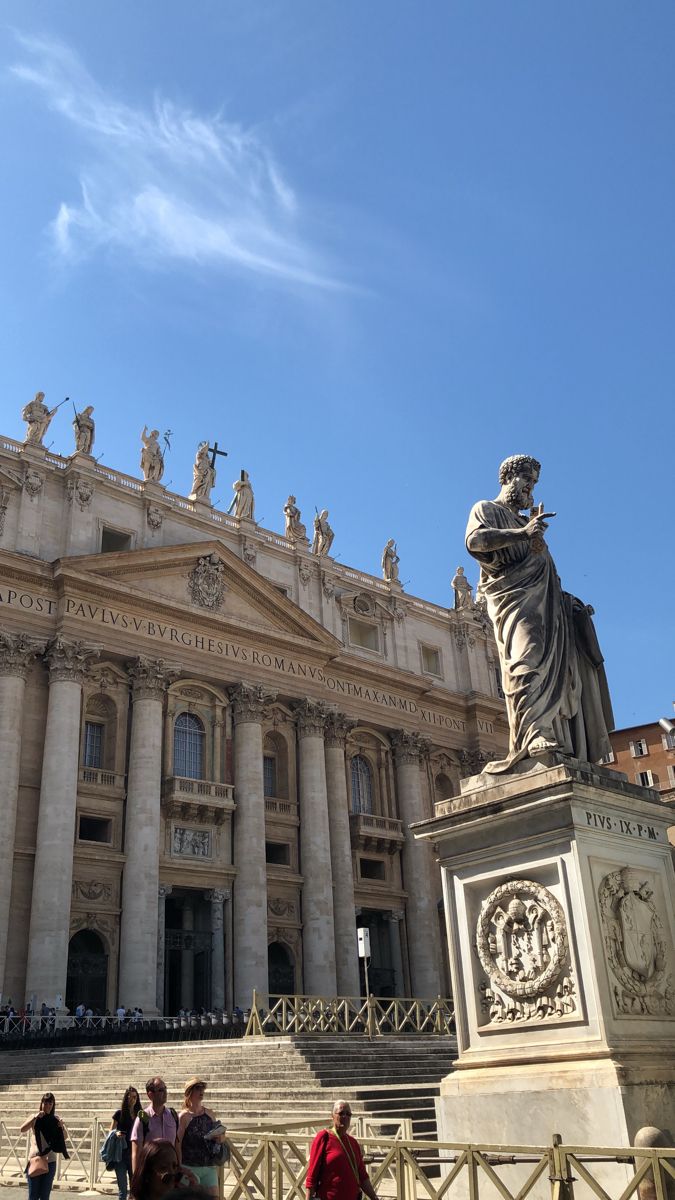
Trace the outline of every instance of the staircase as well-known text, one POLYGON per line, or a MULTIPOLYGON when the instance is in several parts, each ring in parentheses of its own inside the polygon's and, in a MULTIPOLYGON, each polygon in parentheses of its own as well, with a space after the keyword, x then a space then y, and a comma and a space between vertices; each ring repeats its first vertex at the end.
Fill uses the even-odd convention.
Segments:
POLYGON ((410 1118, 415 1137, 436 1138, 435 1103, 440 1081, 449 1071, 456 1054, 455 1037, 391 1034, 370 1040, 361 1036, 298 1035, 234 1040, 32 1050, 8 1050, 0 1054, 0 1118, 14 1128, 37 1109, 44 1090, 54 1091, 57 1111, 71 1132, 86 1127, 96 1115, 108 1123, 128 1084, 135 1085, 145 1103, 145 1080, 160 1074, 168 1086, 168 1104, 180 1111, 185 1080, 198 1073, 208 1084, 206 1103, 228 1127, 239 1129, 269 1123, 283 1127, 284 1121, 319 1123, 328 1120, 335 1098, 348 1099, 355 1114, 363 1114, 382 1123, 381 1134, 391 1133, 401 1119, 410 1118))

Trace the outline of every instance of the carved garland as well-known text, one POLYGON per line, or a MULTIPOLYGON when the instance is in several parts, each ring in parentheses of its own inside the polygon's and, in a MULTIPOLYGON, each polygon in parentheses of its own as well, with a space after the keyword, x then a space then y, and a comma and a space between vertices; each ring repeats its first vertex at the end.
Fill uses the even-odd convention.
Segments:
POLYGON ((568 953, 568 938, 565 919, 561 905, 549 890, 533 881, 525 880, 515 880, 498 886, 483 902, 477 923, 476 948, 482 966, 490 981, 511 998, 524 999, 537 997, 558 980, 563 971, 568 953), (553 925, 553 935, 549 948, 550 960, 545 969, 531 979, 511 979, 495 962, 490 942, 490 927, 495 910, 517 898, 520 892, 530 897, 549 912, 553 925))

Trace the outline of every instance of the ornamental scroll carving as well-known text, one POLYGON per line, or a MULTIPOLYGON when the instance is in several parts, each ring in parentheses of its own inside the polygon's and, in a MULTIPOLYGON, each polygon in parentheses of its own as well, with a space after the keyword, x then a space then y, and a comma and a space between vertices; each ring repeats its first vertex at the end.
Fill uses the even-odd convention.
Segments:
POLYGON ((190 573, 188 577, 188 588, 192 602, 212 611, 217 611, 221 606, 225 590, 224 576, 225 564, 217 555, 211 554, 199 558, 197 564, 190 573))
POLYGON ((557 899, 548 889, 531 880, 514 880, 498 886, 482 903, 476 928, 476 950, 487 979, 480 986, 484 1026, 497 1026, 503 1023, 555 1019, 577 1012, 577 1005, 569 955, 569 941, 564 913, 557 899))
POLYGON ((628 1016, 672 1016, 675 1011, 675 994, 671 969, 670 941, 653 898, 653 890, 641 871, 626 866, 605 876, 599 885, 599 902, 606 955, 614 981, 612 990, 617 1013, 628 1016))
POLYGON ((72 896, 73 900, 86 900, 95 902, 100 901, 111 901, 112 897, 112 889, 110 885, 99 881, 84 881, 74 880, 72 886, 72 896))

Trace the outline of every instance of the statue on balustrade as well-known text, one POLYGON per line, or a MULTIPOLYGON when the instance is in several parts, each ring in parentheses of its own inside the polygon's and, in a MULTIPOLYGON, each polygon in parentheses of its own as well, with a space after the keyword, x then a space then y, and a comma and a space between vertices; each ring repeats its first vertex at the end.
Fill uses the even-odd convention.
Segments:
POLYGON ((301 522, 301 512, 296 504, 296 497, 290 494, 284 507, 285 523, 285 536, 287 540, 294 542, 307 541, 306 529, 305 525, 301 522))
POLYGON ((608 731, 614 728, 611 703, 600 649, 592 620, 593 609, 562 589, 557 571, 544 539, 548 519, 556 515, 534 506, 533 493, 542 468, 537 460, 524 454, 506 458, 499 469, 500 494, 493 500, 479 501, 470 512, 466 533, 466 546, 481 568, 479 591, 485 598, 497 641, 510 730, 509 753, 507 759, 485 765, 486 773, 508 772, 523 760, 556 751, 588 762, 599 762, 610 750, 608 731))
POLYGON ((240 474, 240 478, 233 483, 234 496, 227 513, 241 519, 254 520, 254 495, 252 485, 247 472, 243 469, 240 474))
POLYGON ((471 609, 474 605, 471 585, 464 574, 464 567, 458 566, 456 573, 451 582, 454 593, 454 606, 455 610, 466 609, 471 609))
POLYGON ((91 415, 94 410, 93 406, 87 406, 83 411, 75 413, 72 425, 75 437, 75 452, 80 454, 91 455, 95 434, 95 423, 91 415))
POLYGON ((314 517, 314 536, 311 550, 312 554, 319 556, 326 556, 328 555, 334 539, 334 533, 328 521, 328 510, 323 510, 314 517))
POLYGON ((57 407, 51 410, 44 403, 44 392, 38 391, 32 401, 25 405, 22 411, 22 420, 27 423, 27 430, 24 439, 24 445, 41 446, 57 407))
POLYGON ((391 582, 399 582, 399 565, 400 559, 397 553, 397 546, 395 540, 392 538, 387 541, 382 554, 381 562, 382 572, 384 580, 391 582))
POLYGON ((209 448, 208 441, 201 441, 198 446, 193 467, 193 475, 192 490, 189 497, 191 501, 199 500, 209 504, 211 491, 215 485, 216 477, 215 468, 209 458, 209 448))
POLYGON ((141 468, 145 481, 160 482, 164 471, 164 457, 159 444, 159 431, 155 429, 148 433, 146 424, 141 434, 141 439, 143 447, 141 454, 141 468))

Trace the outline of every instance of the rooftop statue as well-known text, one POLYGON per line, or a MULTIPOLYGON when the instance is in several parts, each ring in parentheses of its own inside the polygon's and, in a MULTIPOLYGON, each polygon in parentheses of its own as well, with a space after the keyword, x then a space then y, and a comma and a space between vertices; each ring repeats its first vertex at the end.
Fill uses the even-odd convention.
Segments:
POLYGON ((145 481, 160 482, 164 471, 164 457, 158 441, 159 431, 155 429, 148 433, 146 424, 141 434, 142 448, 140 464, 145 481))
POLYGON ((466 548, 481 565, 480 592, 485 598, 497 641, 510 730, 509 754, 505 760, 486 764, 486 773, 509 772, 520 760, 553 751, 596 763, 610 751, 608 731, 615 727, 600 648, 592 621, 593 609, 563 590, 543 536, 552 513, 543 513, 543 505, 533 508, 533 492, 541 470, 538 460, 524 454, 505 459, 499 470, 500 493, 493 501, 479 501, 470 512, 466 533, 466 548))
POLYGON ((296 504, 296 497, 290 494, 284 507, 285 525, 285 535, 286 539, 293 542, 306 541, 306 527, 301 521, 301 512, 296 504))
POLYGON ((397 553, 397 546, 395 541, 392 537, 387 542, 382 553, 381 564, 383 577, 387 582, 399 582, 399 565, 400 559, 397 553))
POLYGON ((463 566, 458 566, 455 575, 451 581, 451 585, 454 591, 455 600, 454 605, 455 610, 466 609, 471 609, 474 605, 472 593, 472 586, 466 578, 463 566))
POLYGON ((95 423, 91 415, 94 410, 93 406, 87 406, 82 412, 75 412, 72 424, 75 436, 75 452, 91 456, 95 435, 95 423))
POLYGON ((328 555, 334 539, 334 533, 328 522, 328 510, 323 510, 314 517, 314 536, 311 550, 312 554, 319 556, 326 556, 328 555))
POLYGON ((211 491, 215 485, 216 477, 215 468, 209 458, 209 446, 208 441, 201 441, 198 446, 193 467, 193 479, 192 488, 189 499, 202 501, 209 504, 211 491))
POLYGON ((247 472, 243 469, 240 474, 240 478, 233 483, 234 496, 227 513, 237 518, 254 520, 254 495, 252 485, 247 472))
POLYGON ((22 411, 22 420, 26 422, 28 427, 24 439, 24 444, 38 446, 42 444, 52 419, 57 409, 50 410, 44 403, 44 392, 38 391, 32 401, 25 405, 22 411))

